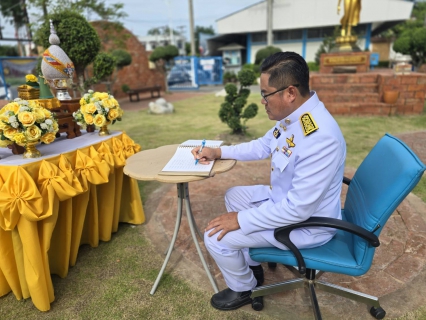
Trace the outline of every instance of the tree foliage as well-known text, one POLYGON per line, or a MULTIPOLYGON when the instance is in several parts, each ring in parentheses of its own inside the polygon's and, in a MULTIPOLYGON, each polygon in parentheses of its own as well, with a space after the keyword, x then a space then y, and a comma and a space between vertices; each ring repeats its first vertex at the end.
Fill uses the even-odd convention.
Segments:
POLYGON ((255 58, 255 64, 260 65, 263 61, 265 59, 271 55, 275 53, 283 51, 280 48, 272 46, 268 46, 266 47, 261 49, 257 51, 255 58))
POLYGON ((248 119, 254 118, 257 114, 258 108, 257 104, 253 103, 244 108, 245 105, 250 94, 250 90, 248 87, 252 84, 256 77, 253 71, 248 69, 243 69, 238 73, 237 77, 240 84, 239 90, 236 85, 232 83, 226 84, 225 89, 226 93, 225 100, 221 105, 219 112, 219 116, 220 120, 228 125, 232 130, 232 134, 245 134, 247 127, 245 125, 248 119), (242 119, 244 123, 240 123, 242 119))
POLYGON ((159 62, 161 59, 165 62, 172 60, 175 57, 179 55, 179 52, 177 47, 173 45, 168 45, 166 46, 159 46, 154 49, 149 58, 150 61, 155 62, 159 62))
POLYGON ((93 69, 94 75, 97 80, 105 79, 112 75, 116 66, 116 58, 111 54, 103 52, 101 52, 96 56, 94 61, 93 64, 93 69))
MULTIPOLYGON (((200 53, 200 34, 215 35, 215 32, 213 27, 211 26, 207 27, 199 26, 195 26, 194 31, 195 52, 198 56, 200 53)), ((186 41, 185 46, 185 51, 187 55, 190 55, 191 51, 191 43, 186 41)))
POLYGON ((19 56, 18 50, 16 46, 12 46, 4 45, 5 46, 0 46, 0 56, 19 56))
POLYGON ((116 49, 111 52, 111 55, 115 58, 116 62, 116 65, 117 69, 120 69, 131 64, 132 61, 132 57, 130 53, 125 50, 121 49, 116 49))
POLYGON ((147 35, 161 35, 168 36, 170 35, 170 31, 172 31, 173 35, 180 35, 180 32, 174 29, 171 30, 169 26, 166 26, 162 27, 158 27, 152 28, 148 30, 147 35))
POLYGON ((395 28, 397 36, 393 46, 394 51, 411 56, 413 64, 419 68, 426 60, 426 28, 425 24, 426 10, 426 2, 416 2, 414 6, 411 19, 400 25, 395 28))
POLYGON ((315 61, 318 66, 320 64, 320 60, 321 54, 325 53, 329 53, 335 47, 336 43, 336 38, 339 36, 340 32, 340 27, 336 26, 334 30, 333 35, 323 37, 323 42, 322 42, 315 55, 315 61))
POLYGON ((121 3, 107 3, 101 0, 81 0, 77 1, 73 0, 57 0, 53 1, 49 0, 27 0, 31 7, 40 9, 43 11, 42 20, 46 18, 49 13, 59 12, 64 10, 71 11, 78 13, 95 14, 103 20, 113 21, 120 22, 121 19, 128 15, 122 10, 125 4, 121 3))
MULTIPOLYGON (((60 40, 60 46, 67 54, 74 64, 77 75, 79 79, 79 90, 84 92, 84 71, 87 66, 92 63, 99 52, 101 47, 101 43, 98 34, 82 15, 71 11, 62 11, 48 15, 48 19, 51 19, 55 28, 57 34, 60 40)), ((50 46, 49 40, 50 30, 49 20, 46 20, 40 27, 35 34, 34 42, 42 47, 47 48, 50 46)))
POLYGON ((17 0, 1 0, 0 5, 0 9, 2 16, 6 18, 11 24, 16 26, 17 27, 22 27, 26 22, 27 24, 27 19, 24 9, 23 11, 23 6, 25 6, 25 4, 20 4, 22 3, 15 1, 17 0))

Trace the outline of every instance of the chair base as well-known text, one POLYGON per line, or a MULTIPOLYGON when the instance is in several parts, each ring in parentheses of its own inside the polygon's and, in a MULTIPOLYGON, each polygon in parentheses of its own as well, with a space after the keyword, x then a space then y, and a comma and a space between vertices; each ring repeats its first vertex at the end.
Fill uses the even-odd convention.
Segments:
POLYGON ((309 293, 314 315, 317 320, 322 319, 316 294, 315 289, 321 290, 372 306, 370 314, 377 319, 383 319, 386 313, 380 306, 378 298, 373 296, 369 295, 336 285, 316 279, 320 277, 324 272, 316 272, 316 270, 306 269, 306 278, 301 278, 296 268, 285 266, 291 271, 300 278, 285 281, 270 285, 259 286, 252 290, 251 298, 282 292, 305 287, 309 293))

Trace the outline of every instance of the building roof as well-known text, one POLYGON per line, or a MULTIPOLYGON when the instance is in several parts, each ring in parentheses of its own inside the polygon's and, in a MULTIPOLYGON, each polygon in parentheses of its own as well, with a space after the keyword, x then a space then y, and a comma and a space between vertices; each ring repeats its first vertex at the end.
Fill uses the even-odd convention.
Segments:
MULTIPOLYGON (((273 30, 282 30, 319 27, 340 25, 340 19, 343 15, 343 4, 339 16, 337 13, 337 0, 273 0, 273 30)), ((403 0, 363 0, 361 4, 360 24, 373 23, 373 30, 384 22, 393 21, 403 21, 409 19, 414 4, 413 1, 403 0)), ((218 34, 258 32, 267 30, 267 1, 263 1, 253 5, 217 20, 218 34)))

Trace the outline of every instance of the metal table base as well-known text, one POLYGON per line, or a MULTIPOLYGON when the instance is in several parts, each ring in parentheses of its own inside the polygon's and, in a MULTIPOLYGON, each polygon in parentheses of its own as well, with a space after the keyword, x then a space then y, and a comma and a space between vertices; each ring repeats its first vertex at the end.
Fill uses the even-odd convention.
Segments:
POLYGON ((177 214, 174 232, 168 249, 166 255, 165 259, 155 282, 150 292, 152 296, 155 292, 166 267, 174 247, 175 242, 178 234, 181 222, 182 216, 182 207, 184 202, 188 220, 188 222, 193 240, 202 263, 208 277, 211 283, 215 293, 219 292, 219 291, 213 277, 212 276, 205 260, 197 239, 197 233, 201 240, 203 240, 203 235, 198 228, 195 222, 191 209, 189 197, 188 185, 187 181, 183 183, 177 183, 177 193, 178 197, 177 210, 177 214))

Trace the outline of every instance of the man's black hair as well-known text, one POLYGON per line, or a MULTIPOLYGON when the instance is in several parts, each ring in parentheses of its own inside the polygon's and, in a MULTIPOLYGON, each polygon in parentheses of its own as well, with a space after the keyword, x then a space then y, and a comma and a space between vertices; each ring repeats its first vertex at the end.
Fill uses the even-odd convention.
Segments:
POLYGON ((290 52, 279 52, 272 55, 265 59, 261 66, 261 73, 265 73, 270 75, 268 85, 275 88, 279 89, 286 86, 299 84, 298 90, 303 97, 306 97, 310 93, 309 84, 309 69, 305 60, 298 54, 294 52, 290 52))

